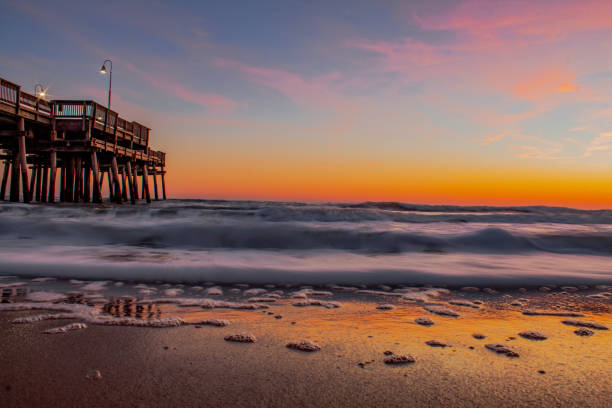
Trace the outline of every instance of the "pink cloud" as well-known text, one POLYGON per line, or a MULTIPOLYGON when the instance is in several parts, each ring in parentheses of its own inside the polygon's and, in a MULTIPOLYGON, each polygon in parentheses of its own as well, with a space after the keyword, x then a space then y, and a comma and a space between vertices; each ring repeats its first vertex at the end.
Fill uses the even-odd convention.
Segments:
POLYGON ((167 92, 176 97, 185 101, 197 104, 214 111, 231 111, 238 105, 235 101, 222 95, 211 93, 205 93, 189 89, 180 83, 167 78, 142 71, 130 63, 126 63, 126 67, 131 71, 135 73, 155 87, 167 92))

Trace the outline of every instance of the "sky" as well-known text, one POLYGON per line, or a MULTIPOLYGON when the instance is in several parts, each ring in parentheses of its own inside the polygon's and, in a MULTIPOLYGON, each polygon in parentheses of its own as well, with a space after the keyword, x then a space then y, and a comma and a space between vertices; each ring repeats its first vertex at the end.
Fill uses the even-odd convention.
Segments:
POLYGON ((33 92, 36 83, 45 84, 52 99, 94 99, 105 105, 109 78, 98 72, 104 58, 113 60, 112 108, 123 117, 150 126, 152 148, 167 152, 167 187, 171 198, 245 199, 307 201, 394 201, 435 204, 554 205, 587 208, 612 208, 612 0, 476 1, 462 0, 426 1, 304 1, 62 1, 0 0, 0 76, 33 92))

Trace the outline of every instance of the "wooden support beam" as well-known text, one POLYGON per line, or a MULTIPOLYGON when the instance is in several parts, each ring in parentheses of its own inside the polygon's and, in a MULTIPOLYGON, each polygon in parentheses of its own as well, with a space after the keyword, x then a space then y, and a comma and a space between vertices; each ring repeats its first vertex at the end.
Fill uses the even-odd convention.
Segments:
POLYGON ((50 169, 48 201, 51 203, 55 202, 55 193, 56 175, 57 165, 56 152, 52 151, 50 154, 50 169))
POLYGON ((99 168, 97 156, 95 151, 91 153, 91 163, 93 178, 93 202, 97 203, 101 203, 102 201, 101 184, 99 168))
POLYGON ((161 172, 161 176, 162 192, 163 200, 166 200, 166 196, 165 181, 165 172, 163 167, 162 166, 161 172))
POLYGON ((35 194, 35 199, 37 202, 41 202, 41 197, 42 177, 42 165, 38 165, 36 168, 36 173, 35 194))
POLYGON ((15 156, 13 159, 11 169, 11 175, 10 198, 10 202, 18 202, 20 193, 20 170, 19 157, 15 156))
POLYGON ((134 189, 133 180, 132 170, 131 168, 131 164, 129 161, 126 163, 125 170, 127 171, 127 175, 129 187, 130 197, 131 203, 134 204, 136 203, 136 193, 134 189))
POLYGON ((42 169, 42 186, 41 191, 40 202, 47 202, 48 180, 48 166, 43 166, 42 169))
POLYGON ((119 204, 122 204, 123 200, 122 201, 121 184, 119 177, 118 168, 116 157, 117 156, 113 155, 111 163, 111 167, 114 183, 114 197, 115 201, 119 204))
POLYGON ((115 194, 114 193, 114 189, 113 182, 111 178, 111 173, 110 169, 105 173, 107 173, 108 183, 109 197, 109 201, 114 201, 115 194))
POLYGON ((32 194, 34 193, 34 188, 36 180, 37 165, 33 165, 30 176, 29 191, 33 193, 32 194))
POLYGON ((139 198, 138 193, 139 188, 138 187, 138 179, 137 177, 138 167, 135 163, 133 170, 133 183, 134 195, 136 200, 139 198))
POLYGON ((157 176, 157 171, 155 166, 154 165, 152 174, 154 185, 154 196, 156 201, 160 200, 159 199, 158 193, 157 176))
POLYGON ((75 167, 75 157, 71 156, 69 161, 67 165, 64 200, 67 202, 73 202, 74 194, 74 189, 75 167))
POLYGON ((66 163, 64 159, 62 164, 63 164, 60 169, 60 202, 64 202, 65 201, 66 191, 66 163))
POLYGON ((90 202, 91 198, 91 170, 90 166, 87 166, 84 160, 84 178, 83 197, 83 201, 86 203, 90 202))
POLYGON ((21 168, 21 173, 23 189, 23 200, 26 204, 31 201, 31 194, 28 188, 28 174, 26 154, 25 133, 25 125, 24 118, 19 118, 18 123, 18 129, 19 133, 18 135, 19 157, 21 168))
POLYGON ((125 166, 121 168, 122 194, 122 199, 123 201, 127 201, 128 200, 128 196, 127 187, 128 189, 126 178, 126 171, 125 166))
POLYGON ((8 184, 8 178, 10 167, 10 162, 6 159, 4 162, 2 178, 0 188, 0 200, 4 201, 5 200, 7 184, 8 184))
POLYGON ((146 203, 151 203, 150 192, 149 194, 148 177, 147 167, 146 163, 143 167, 143 189, 145 192, 146 203))
POLYGON ((82 185, 82 166, 80 157, 75 157, 75 166, 74 187, 74 191, 73 202, 79 202, 81 197, 82 185))

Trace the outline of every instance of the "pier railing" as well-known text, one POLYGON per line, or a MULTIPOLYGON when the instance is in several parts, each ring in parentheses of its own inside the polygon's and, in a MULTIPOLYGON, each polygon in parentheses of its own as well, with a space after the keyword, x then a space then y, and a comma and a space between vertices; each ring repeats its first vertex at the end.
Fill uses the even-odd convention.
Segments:
POLYGON ((97 129, 107 133, 117 135, 118 139, 128 140, 139 146, 148 147, 150 129, 136 122, 131 122, 118 116, 117 112, 110 110, 94 101, 54 100, 53 103, 53 116, 58 119, 77 119, 86 118, 93 121, 93 126, 97 129))
POLYGON ((16 114, 21 114, 35 120, 43 119, 44 121, 48 121, 50 119, 52 111, 51 104, 45 100, 20 90, 20 86, 0 78, 0 103, 4 105, 5 108, 13 108, 16 114))

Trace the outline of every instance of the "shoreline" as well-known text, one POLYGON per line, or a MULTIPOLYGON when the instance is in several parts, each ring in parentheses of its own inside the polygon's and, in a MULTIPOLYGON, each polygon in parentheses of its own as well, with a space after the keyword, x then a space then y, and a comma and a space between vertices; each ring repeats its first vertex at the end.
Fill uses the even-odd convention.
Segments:
MULTIPOLYGON (((555 312, 579 312, 586 316, 577 318, 612 327, 610 297, 593 298, 588 295, 601 290, 501 291, 497 293, 466 291, 443 292, 424 301, 409 301, 384 288, 363 293, 300 289, 288 290, 260 310, 211 309, 177 303, 186 296, 199 299, 211 298, 219 302, 246 302, 254 296, 271 297, 279 288, 261 289, 246 293, 246 285, 223 288, 221 296, 194 294, 189 286, 161 285, 159 291, 182 290, 182 294, 153 302, 152 317, 177 317, 188 323, 212 318, 230 320, 230 326, 184 325, 175 328, 111 327, 95 324, 63 334, 43 334, 47 330, 80 320, 50 320, 21 324, 10 323, 15 318, 47 313, 43 311, 0 311, 0 330, 3 334, 0 356, 7 369, 0 371, 0 399, 4 406, 235 406, 239 407, 328 406, 489 406, 512 407, 527 405, 605 407, 612 384, 612 356, 609 352, 610 330, 594 330, 596 334, 584 338, 573 333, 578 328, 561 323, 566 317, 522 314, 526 308, 555 312), (399 366, 384 364, 385 351, 413 356, 417 362, 399 366), (322 348, 310 353, 288 349, 287 343, 310 339, 322 348), (487 349, 485 344, 504 343, 521 356, 512 359, 487 349), (305 300, 300 293, 308 299, 339 303, 339 307, 328 308, 317 306, 296 307, 292 304, 305 300), (256 343, 234 343, 223 340, 226 336, 245 332, 255 335, 256 343), (458 318, 427 312, 427 304, 458 311, 458 318), (526 330, 546 333, 547 340, 531 340, 518 335, 526 330), (431 327, 415 323, 417 317, 427 317, 435 322, 431 327), (100 380, 85 379, 90 370, 100 370, 100 380), (434 348, 425 342, 435 340, 451 346, 434 348), (485 340, 474 339, 475 332, 485 334, 485 340), (392 305, 387 310, 377 309, 381 305, 392 305)), ((110 294, 117 290, 132 291, 136 300, 144 296, 136 292, 152 285, 101 286, 95 293, 82 290, 91 282, 68 286, 92 299, 103 296, 117 307, 93 306, 112 316, 135 318, 139 304, 126 295, 110 294)), ((16 293, 9 305, 20 305, 27 293, 16 293)), ((63 282, 42 282, 47 289, 63 282)))

